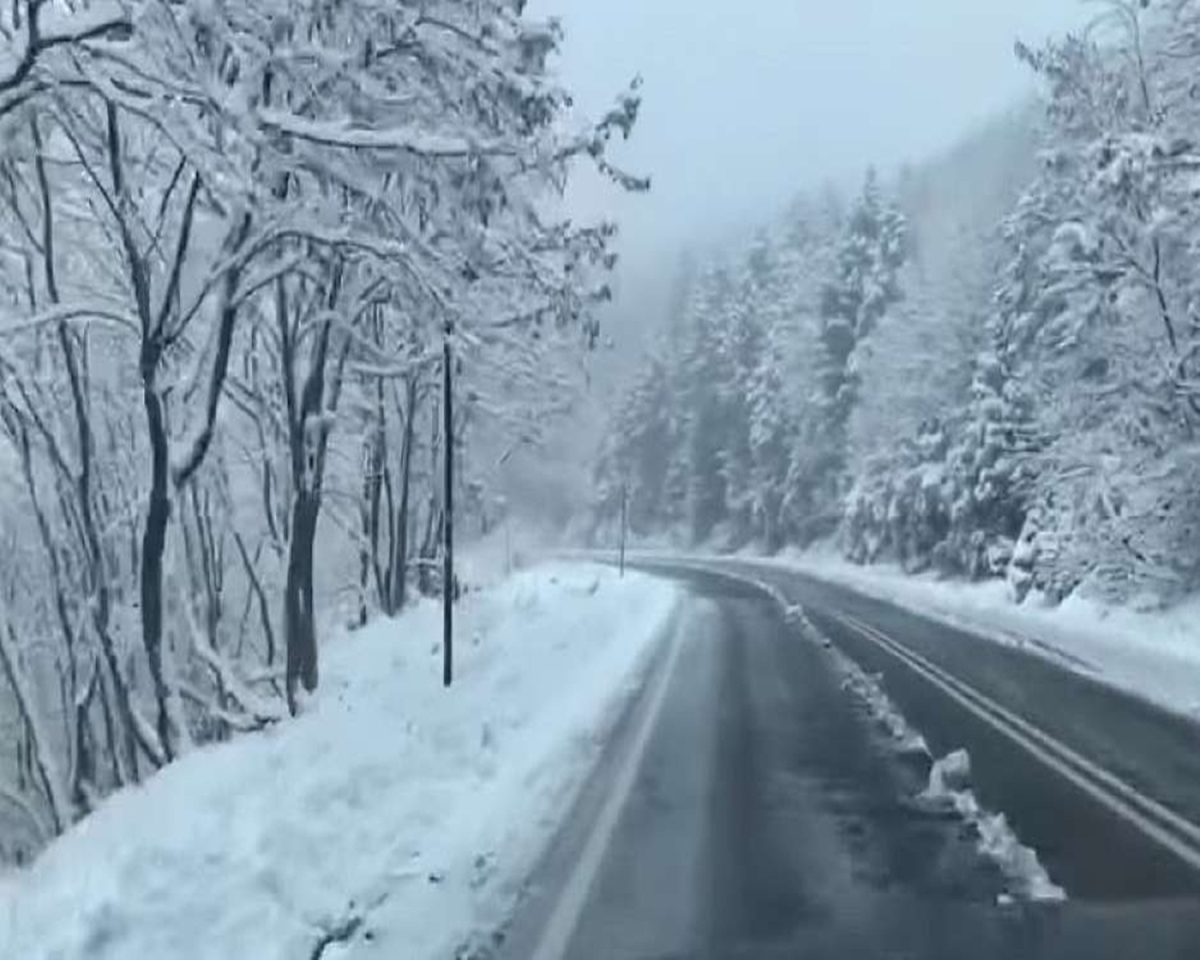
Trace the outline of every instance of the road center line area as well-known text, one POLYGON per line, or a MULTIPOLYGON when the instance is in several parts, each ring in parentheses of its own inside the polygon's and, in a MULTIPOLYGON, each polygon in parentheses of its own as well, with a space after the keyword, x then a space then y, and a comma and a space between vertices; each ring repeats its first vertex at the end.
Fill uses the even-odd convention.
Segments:
POLYGON ((799 629, 780 603, 787 585, 762 586, 722 571, 659 562, 651 571, 681 582, 685 596, 667 645, 609 752, 586 788, 601 799, 568 813, 553 855, 535 873, 496 960, 774 960, 898 956, 932 960, 1007 958, 1193 960, 1200 937, 1200 901, 1189 894, 1187 879, 1195 877, 1192 835, 1127 784, 1118 788, 1095 765, 856 617, 820 611, 820 630, 831 629, 833 647, 799 629), (1042 854, 1037 838, 1022 835, 1026 808, 1049 810, 1072 840, 1058 847, 1049 842, 1051 874, 1069 890, 1066 903, 1025 901, 980 843, 980 834, 955 811, 925 803, 930 761, 897 749, 864 703, 846 686, 846 661, 865 649, 879 658, 861 667, 879 676, 890 696, 897 678, 898 705, 922 704, 934 746, 951 743, 969 749, 989 809, 1008 816, 1023 840, 1042 854), (1073 868, 1082 830, 1095 856, 1082 865, 1104 875, 1098 896, 1073 868), (1111 877, 1120 867, 1157 872, 1153 895, 1111 877), (1013 789, 992 790, 997 778, 1013 789))
POLYGON ((838 615, 838 619, 894 656, 981 719, 1020 745, 1057 774, 1068 779, 1192 868, 1200 871, 1200 828, 1090 761, 1054 738, 955 678, 885 634, 851 616, 838 615))

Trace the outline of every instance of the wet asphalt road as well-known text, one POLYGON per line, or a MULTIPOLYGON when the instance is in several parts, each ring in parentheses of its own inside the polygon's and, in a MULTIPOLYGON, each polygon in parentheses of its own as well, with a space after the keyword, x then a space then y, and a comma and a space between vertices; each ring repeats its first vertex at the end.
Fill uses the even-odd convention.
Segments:
MULTIPOLYGON (((647 693, 631 703, 562 831, 529 885, 500 955, 515 960, 706 960, 710 958, 1065 958, 1200 959, 1200 879, 992 731, 861 644, 833 615, 858 599, 822 593, 822 586, 780 576, 794 603, 802 592, 808 616, 841 650, 881 676, 886 690, 938 753, 962 746, 973 755, 973 788, 987 807, 1002 810, 1072 898, 1064 905, 998 903, 1013 885, 977 848, 977 836, 960 818, 916 800, 929 775, 927 761, 899 753, 855 696, 843 688, 844 673, 837 652, 801 635, 763 593, 715 573, 655 566, 684 584, 687 595, 665 646, 679 645, 674 657, 660 655, 645 687, 666 684, 651 727, 647 693), (631 787, 557 956, 545 955, 545 929, 562 923, 562 899, 622 767, 632 770, 631 787), (635 765, 630 763, 639 723, 650 731, 635 765)), ((1169 749, 1162 766, 1175 770, 1171 793, 1183 802, 1194 787, 1190 755, 1175 757, 1169 749)), ((1112 724, 1135 723, 1106 703, 1102 711, 1112 724)), ((980 667, 1002 679, 1014 665, 980 667)), ((1090 693, 1059 704, 1074 712, 1090 693)), ((1169 744, 1176 732, 1168 721, 1159 736, 1169 744)), ((929 624, 900 624, 923 636, 929 624)), ((1172 779, 1153 763, 1148 776, 1172 779)), ((1158 750, 1154 739, 1135 742, 1158 750)))
MULTIPOLYGON (((987 641, 839 586, 751 562, 732 561, 729 568, 744 571, 780 590, 792 602, 802 604, 813 623, 863 668, 880 675, 883 687, 939 755, 963 746, 976 762, 973 788, 987 806, 1004 812, 1074 898, 1120 901, 1170 898, 1189 894, 1200 896, 1200 875, 1164 853, 1069 784, 1051 776, 1029 756, 956 705, 931 691, 928 685, 844 625, 835 615, 846 612, 881 630, 1174 811, 1200 825, 1200 726, 1028 651, 987 641)), ((1200 943, 1193 956, 1200 960, 1200 943)))

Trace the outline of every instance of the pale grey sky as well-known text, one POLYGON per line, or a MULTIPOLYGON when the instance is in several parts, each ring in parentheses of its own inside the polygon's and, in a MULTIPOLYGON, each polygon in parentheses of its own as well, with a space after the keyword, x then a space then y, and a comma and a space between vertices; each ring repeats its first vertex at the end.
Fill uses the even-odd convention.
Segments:
POLYGON ((593 358, 593 402, 563 427, 555 456, 544 451, 521 466, 567 481, 570 465, 591 462, 591 418, 603 418, 607 399, 664 315, 680 248, 686 242, 705 242, 773 220, 796 194, 829 180, 855 186, 870 162, 889 172, 902 162, 934 155, 1033 88, 1029 75, 1012 53, 1016 38, 1035 41, 1085 22, 1095 9, 1075 0, 552 0, 530 0, 532 16, 561 15, 568 35, 559 69, 584 114, 599 115, 635 74, 644 76, 644 110, 633 140, 613 153, 621 164, 654 177, 649 196, 623 197, 594 178, 577 180, 571 206, 581 216, 615 216, 621 224, 616 304, 604 313, 604 331, 616 347, 593 358))
POLYGON ((562 16, 568 39, 559 68, 583 110, 595 116, 635 73, 645 79, 644 113, 632 143, 617 154, 626 165, 654 176, 653 195, 621 201, 585 181, 574 202, 584 212, 616 210, 622 223, 623 248, 638 259, 676 248, 680 237, 708 237, 729 227, 767 220, 803 187, 856 180, 869 161, 887 170, 906 159, 920 159, 949 145, 958 136, 1029 89, 1029 76, 1013 55, 1014 39, 1037 40, 1085 21, 1090 11, 1080 0, 680 0, 532 0, 531 14, 562 16))

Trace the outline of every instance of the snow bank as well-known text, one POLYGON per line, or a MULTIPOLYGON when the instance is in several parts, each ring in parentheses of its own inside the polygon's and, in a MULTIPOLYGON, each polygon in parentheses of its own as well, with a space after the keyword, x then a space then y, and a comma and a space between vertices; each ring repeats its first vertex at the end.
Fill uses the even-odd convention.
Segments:
POLYGON ((1033 850, 1021 843, 1002 813, 990 813, 983 810, 970 789, 971 768, 969 754, 960 749, 936 760, 931 768, 928 788, 920 795, 923 802, 951 808, 977 832, 979 851, 996 862, 1011 885, 1015 886, 1015 893, 1024 899, 1040 901, 1060 901, 1066 899, 1065 891, 1053 882, 1033 850))
POLYGON ((142 788, 123 791, 49 848, 33 866, 0 886, 0 957, 106 960, 129 958, 294 960, 318 956, 448 957, 502 922, 519 886, 590 765, 620 696, 634 686, 675 603, 675 589, 664 582, 596 567, 560 565, 519 574, 494 589, 467 595, 458 609, 457 682, 448 693, 440 687, 440 609, 431 604, 326 644, 322 689, 303 717, 261 735, 199 751, 160 773, 142 788))
MULTIPOLYGON (((983 809, 970 789, 971 767, 967 750, 956 750, 942 758, 934 759, 924 737, 911 726, 883 689, 879 677, 866 672, 850 658, 831 646, 830 651, 843 675, 843 687, 859 699, 898 753, 923 756, 931 761, 928 785, 916 800, 928 806, 953 810, 977 835, 979 853, 996 863, 1005 878, 1008 892, 1002 899, 1056 901, 1066 899, 1065 890, 1053 883, 1034 850, 1022 844, 1002 813, 993 813, 983 809)), ((790 622, 797 623, 809 640, 825 643, 823 635, 795 606, 788 609, 790 622)))
POLYGON ((1022 648, 1146 698, 1170 710, 1200 719, 1200 599, 1167 611, 1144 612, 1108 606, 1079 597, 1070 597, 1059 607, 1050 607, 1033 595, 1020 606, 1013 603, 1003 582, 995 581, 973 584, 938 579, 930 574, 911 576, 891 565, 863 567, 851 564, 830 551, 788 553, 767 563, 786 566, 840 584, 991 639, 1022 648))
POLYGON ((903 754, 924 755, 932 761, 932 754, 923 736, 913 729, 884 691, 877 676, 866 673, 852 660, 834 649, 833 654, 839 661, 844 678, 843 687, 864 702, 877 725, 889 736, 894 749, 903 754))

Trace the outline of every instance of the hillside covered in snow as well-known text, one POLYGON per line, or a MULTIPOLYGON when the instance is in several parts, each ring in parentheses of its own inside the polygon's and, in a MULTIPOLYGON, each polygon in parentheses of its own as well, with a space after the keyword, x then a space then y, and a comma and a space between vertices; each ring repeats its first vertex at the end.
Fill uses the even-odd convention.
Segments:
POLYGON ((379 619, 364 629, 330 638, 325 681, 301 717, 271 729, 195 750, 141 785, 118 792, 48 848, 32 866, 0 876, 0 956, 25 960, 109 960, 160 957, 178 960, 317 957, 336 945, 338 956, 436 958, 458 955, 502 925, 544 844, 566 813, 622 704, 636 690, 675 605, 675 588, 666 582, 598 567, 549 565, 520 573, 461 601, 458 679, 449 692, 441 686, 441 610, 423 602, 396 619, 379 619))

